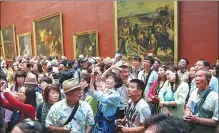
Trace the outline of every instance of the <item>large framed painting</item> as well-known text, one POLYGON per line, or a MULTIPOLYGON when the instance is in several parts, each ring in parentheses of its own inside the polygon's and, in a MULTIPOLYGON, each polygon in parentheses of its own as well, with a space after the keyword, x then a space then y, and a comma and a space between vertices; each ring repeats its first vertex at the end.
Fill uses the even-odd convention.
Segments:
POLYGON ((52 14, 38 19, 33 21, 34 40, 34 44, 35 54, 38 56, 55 56, 62 57, 60 56, 64 55, 63 48, 63 43, 62 24, 62 17, 61 12, 53 14, 52 14))
POLYGON ((5 60, 10 61, 12 61, 12 58, 16 56, 16 45, 15 36, 14 25, 11 25, 7 27, 2 29, 1 32, 1 39, 3 51, 3 55, 5 59, 5 60))
POLYGON ((23 55, 32 56, 32 48, 31 37, 31 33, 27 32, 29 33, 24 33, 17 36, 18 51, 18 55, 25 56, 23 55))
POLYGON ((3 57, 2 42, 1 39, 2 41, 1 36, 1 29, 0 32, 0 56, 3 57))
POLYGON ((2 41, 1 37, 2 39, 1 34, 1 29, 0 32, 0 56, 3 57, 3 52, 2 43, 1 39, 2 41))
POLYGON ((84 55, 86 57, 95 56, 93 57, 99 56, 98 45, 98 31, 96 30, 91 31, 78 33, 73 34, 73 38, 74 58, 78 58, 79 55, 84 55))
POLYGON ((127 59, 136 55, 143 57, 151 52, 155 56, 157 56, 161 60, 164 65, 172 64, 177 62, 178 54, 178 3, 175 1, 158 1, 154 2, 150 1, 115 1, 114 5, 115 9, 115 38, 116 50, 122 54, 127 59))

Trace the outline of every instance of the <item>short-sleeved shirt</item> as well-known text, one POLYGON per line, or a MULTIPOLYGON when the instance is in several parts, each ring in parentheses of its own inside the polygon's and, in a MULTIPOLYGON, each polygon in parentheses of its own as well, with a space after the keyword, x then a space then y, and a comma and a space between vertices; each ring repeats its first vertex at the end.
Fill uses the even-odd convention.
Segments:
MULTIPOLYGON (((184 108, 187 96, 188 96, 189 91, 189 87, 187 83, 185 82, 181 82, 174 93, 174 101, 176 102, 177 106, 178 107, 167 107, 171 115, 179 118, 183 118, 184 114, 184 108)), ((167 92, 172 92, 171 87, 171 85, 169 81, 166 81, 160 91, 158 95, 158 98, 162 100, 160 101, 165 101, 164 98, 164 93, 167 92)))
POLYGON ((127 108, 125 112, 127 121, 128 121, 126 126, 131 127, 138 127, 142 125, 140 124, 144 124, 145 120, 149 118, 151 115, 150 107, 149 106, 146 101, 143 98, 135 105, 131 100, 129 104, 130 104, 128 108, 127 108))
MULTIPOLYGON (((67 127, 71 129, 71 133, 85 133, 86 127, 88 125, 94 125, 94 119, 93 112, 89 104, 84 101, 79 101, 79 105, 74 117, 71 121, 67 126, 67 127)), ((45 123, 46 127, 53 126, 59 127, 63 127, 65 123, 68 119, 74 108, 74 107, 72 108, 68 106, 66 99, 64 99, 56 103, 51 107, 46 119, 45 123)))
POLYGON ((158 75, 157 72, 156 72, 153 70, 152 70, 150 75, 149 76, 147 83, 145 83, 147 78, 146 79, 145 72, 143 69, 142 71, 140 71, 138 75, 138 79, 143 81, 146 85, 145 89, 145 93, 144 91, 146 98, 148 95, 148 93, 154 81, 156 81, 158 79, 158 75))
MULTIPOLYGON (((211 91, 206 98, 205 102, 203 104, 196 115, 201 118, 204 118, 213 119, 217 121, 219 121, 218 118, 219 120, 218 112, 219 112, 218 108, 219 104, 219 100, 218 95, 216 92, 212 91, 211 91)), ((189 99, 187 105, 191 110, 193 113, 195 107, 199 101, 205 94, 207 90, 206 90, 202 92, 198 93, 198 89, 197 89, 195 90, 194 90, 191 94, 189 99)))

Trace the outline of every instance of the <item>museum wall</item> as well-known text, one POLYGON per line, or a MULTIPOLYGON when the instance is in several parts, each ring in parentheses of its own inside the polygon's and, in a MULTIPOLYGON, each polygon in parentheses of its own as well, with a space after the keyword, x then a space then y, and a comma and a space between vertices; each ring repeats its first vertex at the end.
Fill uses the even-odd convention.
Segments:
POLYGON ((179 6, 180 11, 179 18, 179 41, 180 47, 179 51, 180 57, 184 57, 189 59, 191 63, 189 64, 194 64, 197 60, 202 58, 207 59, 212 63, 216 64, 216 60, 219 56, 219 37, 218 33, 219 27, 218 28, 219 23, 218 19, 219 15, 219 4, 217 1, 211 2, 201 1, 203 2, 180 2, 180 8, 179 6))
MULTIPOLYGON (((114 18, 113 7, 113 2, 109 2, 97 1, 99 2, 91 1, 54 1, 44 2, 42 1, 38 2, 23 1, 19 2, 1 2, 1 27, 3 28, 11 24, 14 24, 15 30, 16 35, 24 33, 29 32, 33 33, 33 23, 34 20, 47 15, 61 11, 62 15, 63 34, 64 48, 64 54, 69 58, 73 58, 73 39, 72 34, 74 33, 87 31, 94 30, 98 30, 99 36, 99 55, 103 57, 110 56, 114 56, 114 23, 113 16, 114 18)), ((32 35, 32 44, 33 42, 33 34, 32 35)))
MULTIPOLYGON (((33 33, 33 26, 32 22, 34 20, 52 13, 55 13, 61 11, 63 18, 63 30, 64 50, 64 54, 69 58, 73 58, 73 39, 72 34, 78 32, 93 30, 98 30, 99 36, 99 53, 101 57, 113 56, 115 52, 114 41, 114 16, 113 1, 97 1, 99 2, 91 1, 69 1, 29 2, 22 1, 20 2, 1 2, 1 28, 5 27, 11 24, 15 24, 15 31, 16 35, 24 33, 29 32, 33 33)), ((216 59, 219 55, 218 28, 218 12, 219 6, 218 2, 180 2, 179 9, 179 57, 184 57, 189 59, 192 65, 197 60, 201 58, 205 58, 211 61, 211 63, 215 63, 216 59)), ((32 37, 32 43, 33 41, 33 35, 32 37)))

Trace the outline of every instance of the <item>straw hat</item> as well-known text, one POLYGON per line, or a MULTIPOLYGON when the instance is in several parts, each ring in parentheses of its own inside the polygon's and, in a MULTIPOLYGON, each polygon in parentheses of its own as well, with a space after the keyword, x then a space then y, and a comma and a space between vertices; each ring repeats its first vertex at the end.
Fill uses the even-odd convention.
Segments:
POLYGON ((74 90, 81 87, 80 83, 78 82, 79 81, 73 78, 66 80, 62 83, 63 89, 64 92, 68 92, 72 90, 74 90))

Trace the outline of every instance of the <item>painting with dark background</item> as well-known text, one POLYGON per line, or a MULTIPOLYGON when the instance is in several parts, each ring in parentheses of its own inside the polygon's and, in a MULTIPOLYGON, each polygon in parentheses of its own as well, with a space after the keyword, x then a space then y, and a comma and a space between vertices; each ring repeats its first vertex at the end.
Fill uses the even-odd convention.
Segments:
POLYGON ((4 55, 5 60, 12 60, 13 57, 16 56, 16 49, 15 38, 14 27, 13 25, 8 27, 7 27, 3 29, 2 30, 2 43, 4 55))
POLYGON ((63 44, 62 27, 61 23, 62 25, 61 13, 58 13, 51 15, 34 21, 34 38, 36 51, 36 55, 51 56, 52 56, 56 55, 60 57, 60 56, 64 55, 63 50, 63 44))
POLYGON ((90 56, 97 56, 99 55, 98 50, 98 31, 88 31, 90 32, 86 32, 73 34, 74 50, 74 54, 75 58, 79 56, 79 55, 90 56))
POLYGON ((177 10, 175 6, 173 1, 161 2, 151 2, 139 1, 137 2, 133 1, 117 1, 117 18, 118 50, 121 53, 126 57, 131 57, 135 55, 139 55, 142 57, 148 53, 152 53, 156 56, 161 60, 162 60, 164 64, 174 64, 174 55, 177 54, 174 48, 177 44, 174 43, 176 34, 175 32, 174 26, 176 23, 174 20, 174 14, 174 10, 177 10))

